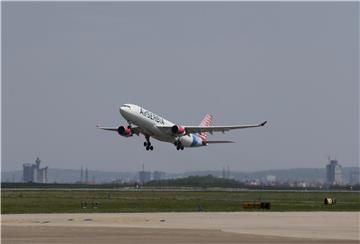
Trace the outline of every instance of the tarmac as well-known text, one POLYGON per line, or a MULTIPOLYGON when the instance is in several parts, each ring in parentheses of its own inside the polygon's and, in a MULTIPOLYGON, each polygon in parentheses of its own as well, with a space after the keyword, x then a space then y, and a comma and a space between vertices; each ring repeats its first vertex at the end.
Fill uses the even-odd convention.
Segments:
POLYGON ((16 214, 2 215, 2 243, 143 243, 360 243, 359 229, 360 212, 196 212, 192 213, 94 213, 90 214, 84 213, 68 214, 16 214))

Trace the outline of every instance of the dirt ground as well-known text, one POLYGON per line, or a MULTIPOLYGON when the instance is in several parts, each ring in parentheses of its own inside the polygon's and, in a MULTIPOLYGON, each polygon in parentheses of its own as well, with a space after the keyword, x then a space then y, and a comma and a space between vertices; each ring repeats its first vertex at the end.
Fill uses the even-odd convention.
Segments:
POLYGON ((142 243, 257 243, 360 243, 359 230, 359 212, 257 212, 213 213, 207 212, 205 213, 140 213, 92 214, 22 214, 2 215, 2 243, 142 243))

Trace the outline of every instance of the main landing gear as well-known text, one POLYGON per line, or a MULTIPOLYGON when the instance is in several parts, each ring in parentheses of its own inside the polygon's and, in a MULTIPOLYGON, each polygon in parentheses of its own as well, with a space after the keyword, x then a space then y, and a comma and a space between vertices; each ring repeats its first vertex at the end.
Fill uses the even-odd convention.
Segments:
POLYGON ((151 150, 152 151, 154 149, 152 145, 151 146, 150 137, 149 136, 145 136, 146 140, 144 143, 144 148, 145 146, 147 151, 151 150))
POLYGON ((180 140, 178 140, 174 142, 174 146, 175 145, 177 150, 184 150, 184 146, 182 144, 180 140))

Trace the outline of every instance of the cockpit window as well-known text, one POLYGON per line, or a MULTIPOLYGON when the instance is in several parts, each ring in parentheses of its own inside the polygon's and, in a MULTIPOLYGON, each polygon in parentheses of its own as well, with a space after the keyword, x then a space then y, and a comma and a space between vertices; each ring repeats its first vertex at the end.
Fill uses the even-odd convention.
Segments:
POLYGON ((123 105, 120 107, 125 107, 130 109, 132 108, 128 105, 123 105))

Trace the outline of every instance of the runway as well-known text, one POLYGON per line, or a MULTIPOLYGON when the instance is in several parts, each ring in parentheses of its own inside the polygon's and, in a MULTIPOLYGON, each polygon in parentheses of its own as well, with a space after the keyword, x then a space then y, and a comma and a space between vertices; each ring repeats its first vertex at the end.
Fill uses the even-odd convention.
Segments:
POLYGON ((146 243, 243 243, 360 243, 359 232, 359 212, 207 212, 197 213, 124 213, 68 214, 24 214, 2 215, 2 243, 137 243, 141 242, 146 243))

